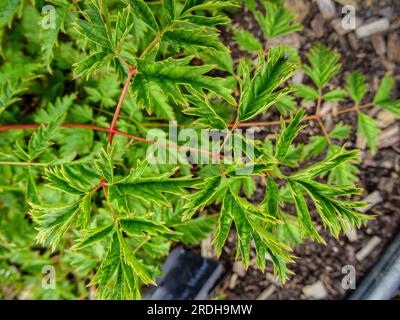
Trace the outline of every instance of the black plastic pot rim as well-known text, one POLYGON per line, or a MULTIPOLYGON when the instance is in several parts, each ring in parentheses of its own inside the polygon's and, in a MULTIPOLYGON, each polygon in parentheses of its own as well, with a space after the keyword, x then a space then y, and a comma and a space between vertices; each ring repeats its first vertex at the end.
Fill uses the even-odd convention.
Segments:
POLYGON ((349 296, 348 300, 388 300, 394 297, 400 287, 400 230, 397 235, 386 249, 377 262, 369 272, 363 279, 359 287, 349 296))

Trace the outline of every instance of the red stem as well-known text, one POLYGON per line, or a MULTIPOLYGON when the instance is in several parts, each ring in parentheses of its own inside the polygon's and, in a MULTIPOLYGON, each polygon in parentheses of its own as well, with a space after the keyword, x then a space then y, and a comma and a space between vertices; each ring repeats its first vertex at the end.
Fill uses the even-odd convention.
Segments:
MULTIPOLYGON (((175 148, 179 150, 183 150, 210 155, 217 158, 222 159, 225 157, 221 154, 211 152, 199 149, 182 146, 176 145, 172 145, 168 143, 164 143, 154 140, 147 139, 137 136, 120 131, 116 129, 112 130, 113 129, 93 125, 76 123, 65 123, 60 126, 63 127, 71 127, 87 129, 103 132, 110 133, 126 137, 130 139, 146 143, 158 145, 167 148, 175 148)), ((33 129, 38 128, 41 124, 24 124, 22 125, 8 125, 0 126, 0 131, 4 131, 22 129, 33 129)))
POLYGON ((115 111, 111 124, 110 128, 108 141, 109 145, 111 145, 114 137, 118 119, 124 100, 129 88, 130 83, 132 79, 132 78, 136 71, 136 67, 132 67, 129 71, 128 76, 126 80, 122 91, 115 111))
MULTIPOLYGON (((65 123, 60 126, 62 127, 71 127, 89 129, 97 131, 105 132, 109 132, 109 129, 104 127, 96 126, 87 124, 75 123, 65 123)), ((16 125, 8 125, 0 126, 0 131, 16 130, 21 129, 34 129, 38 128, 42 124, 18 124, 16 125)))

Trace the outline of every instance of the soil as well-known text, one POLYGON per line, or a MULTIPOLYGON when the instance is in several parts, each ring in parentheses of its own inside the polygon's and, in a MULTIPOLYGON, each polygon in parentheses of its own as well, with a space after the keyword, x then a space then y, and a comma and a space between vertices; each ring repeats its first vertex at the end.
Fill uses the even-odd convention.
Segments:
MULTIPOLYGON (((326 240, 327 246, 307 241, 293 252, 300 258, 290 268, 296 273, 282 288, 273 276, 271 265, 265 274, 251 267, 246 271, 233 268, 236 255, 236 234, 232 231, 221 257, 227 271, 224 277, 215 289, 211 296, 223 296, 227 299, 258 299, 263 292, 269 291, 267 299, 308 299, 303 292, 304 287, 321 281, 326 291, 325 299, 344 299, 351 291, 342 288, 343 273, 342 268, 347 265, 355 266, 357 284, 376 261, 384 248, 398 231, 400 224, 400 143, 379 149, 377 154, 373 157, 368 150, 362 153, 363 161, 360 167, 360 186, 366 190, 363 197, 377 191, 383 199, 369 210, 369 214, 377 215, 375 219, 369 222, 368 226, 357 231, 357 241, 351 241, 344 235, 336 240, 320 226, 320 232, 326 240), (356 254, 374 237, 381 241, 362 261, 356 260, 356 254)), ((336 33, 329 20, 323 19, 315 2, 305 1, 301 7, 301 0, 297 0, 294 8, 298 10, 297 14, 305 16, 302 22, 304 29, 297 36, 290 36, 285 40, 298 46, 301 53, 306 52, 316 41, 325 44, 341 53, 343 69, 340 74, 335 77, 334 82, 343 83, 346 73, 357 68, 364 73, 371 88, 375 90, 381 77, 386 73, 392 73, 397 81, 394 94, 399 97, 400 67, 396 58, 389 59, 387 54, 378 54, 370 39, 358 40, 353 33, 342 36, 336 33)), ((400 32, 400 4, 395 0, 389 1, 367 0, 358 2, 357 17, 361 17, 364 22, 376 18, 387 17, 391 24, 390 30, 382 35, 386 47, 400 32)), ((242 9, 242 13, 230 16, 235 25, 250 31, 261 40, 263 35, 251 13, 242 9)), ((232 42, 232 36, 229 30, 225 30, 223 36, 233 52, 234 57, 239 58, 245 54, 232 42)), ((355 114, 348 113, 339 119, 347 123, 356 123, 355 114)), ((318 128, 311 124, 308 129, 308 137, 318 132, 318 128)), ((266 136, 273 132, 274 128, 264 128, 258 134, 266 136)), ((269 113, 257 120, 273 120, 273 114, 269 113)), ((349 146, 357 146, 356 133, 349 146)), ((263 196, 262 192, 257 192, 260 199, 253 199, 258 202, 263 196)), ((336 4, 336 10, 340 14, 340 5, 336 4)), ((389 126, 400 125, 399 120, 389 126)), ((400 299, 400 291, 395 298, 400 299)), ((373 109, 368 112, 377 112, 373 109)))

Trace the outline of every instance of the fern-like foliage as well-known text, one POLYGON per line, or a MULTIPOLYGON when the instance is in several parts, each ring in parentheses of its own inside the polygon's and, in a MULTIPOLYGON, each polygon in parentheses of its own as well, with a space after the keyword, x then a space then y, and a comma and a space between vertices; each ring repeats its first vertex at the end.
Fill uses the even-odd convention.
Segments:
POLYGON ((288 34, 294 32, 301 30, 302 27, 298 24, 294 23, 295 14, 293 14, 281 3, 265 2, 265 9, 266 13, 265 15, 258 11, 255 14, 257 21, 262 29, 267 38, 270 39, 288 34))
MULTIPOLYGON (((322 225, 336 237, 350 228, 366 224, 371 217, 361 212, 364 203, 353 199, 363 193, 355 184, 357 177, 358 150, 345 150, 345 141, 350 138, 352 128, 338 121, 332 130, 324 128, 321 107, 326 101, 337 104, 351 100, 354 104, 350 111, 358 113, 358 132, 366 138, 371 151, 377 151, 378 126, 366 112, 367 107, 378 106, 399 116, 399 101, 391 97, 394 79, 385 75, 371 103, 364 104, 369 89, 361 72, 350 73, 340 88, 331 84, 340 71, 340 54, 318 43, 306 54, 307 60, 304 64, 295 49, 284 46, 266 49, 265 43, 247 30, 238 30, 232 26, 229 15, 238 13, 238 1, 192 0, 163 0, 162 4, 140 0, 111 1, 99 0, 79 1, 49 0, 57 11, 54 29, 46 30, 39 40, 31 33, 37 26, 30 17, 41 17, 36 1, 6 1, 0 4, 0 35, 4 58, 0 70, 0 209, 7 211, 0 220, 0 268, 3 260, 9 273, 32 283, 32 299, 69 299, 90 296, 85 284, 94 287, 98 299, 139 299, 142 286, 154 283, 171 248, 177 244, 195 245, 211 236, 216 255, 221 255, 232 231, 236 233, 237 258, 248 268, 254 246, 257 267, 263 271, 270 262, 277 277, 283 284, 292 273, 287 264, 294 262, 293 248, 306 239, 324 242, 311 213, 316 212, 322 225), (220 39, 221 31, 229 29, 242 50, 258 54, 258 59, 233 59, 229 46, 220 39), (46 265, 57 266, 57 289, 46 293, 37 277, 37 268, 46 265), (215 141, 208 135, 195 147, 175 138, 191 129, 197 134, 203 128, 224 133, 215 141), (252 139, 235 129, 263 125, 277 125, 275 138, 252 139), (321 133, 307 140, 303 134, 308 121, 316 121, 321 127, 321 133), (292 86, 289 81, 302 67, 308 77, 302 86, 292 86), (282 118, 260 123, 260 117, 269 113, 272 107, 282 114, 282 118), (262 186, 255 181, 265 182, 263 201, 254 201, 255 191, 262 186), (309 114, 301 107, 304 100, 315 104, 316 114, 309 114), (155 162, 149 151, 160 150, 161 163, 155 162), (154 127, 165 140, 148 137, 154 127), (192 164, 193 158, 205 160, 192 164)), ((268 40, 301 29, 281 1, 268 1, 263 9, 252 1, 246 1, 268 40)), ((27 290, 15 284, 15 297, 27 290)))

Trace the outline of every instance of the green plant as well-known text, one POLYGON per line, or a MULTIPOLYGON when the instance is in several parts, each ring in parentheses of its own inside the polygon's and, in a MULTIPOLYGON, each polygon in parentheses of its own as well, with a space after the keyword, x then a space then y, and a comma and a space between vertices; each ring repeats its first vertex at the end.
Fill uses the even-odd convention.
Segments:
MULTIPOLYGON (((267 42, 272 39, 287 35, 294 32, 302 30, 302 26, 294 22, 296 16, 285 7, 283 1, 261 1, 263 9, 263 11, 258 10, 255 1, 249 0, 251 1, 245 1, 247 10, 248 9, 253 13, 256 20, 262 31, 266 41, 267 42)), ((262 50, 263 46, 257 38, 248 31, 244 30, 234 30, 235 39, 241 49, 252 52, 256 52, 262 50)))
MULTIPOLYGON (((294 261, 290 247, 307 238, 324 243, 311 218, 306 198, 313 202, 324 226, 336 236, 342 231, 366 223, 370 217, 358 211, 364 204, 349 198, 363 192, 354 186, 357 156, 357 150, 345 150, 340 141, 348 137, 350 127, 340 124, 329 134, 324 127, 320 110, 322 100, 342 100, 347 91, 357 105, 347 112, 363 109, 359 104, 365 92, 361 76, 357 73, 349 77, 347 89, 324 92, 326 84, 339 69, 338 56, 319 45, 309 53, 310 67, 303 67, 318 88, 303 86, 296 88, 286 83, 301 67, 297 54, 285 47, 277 47, 264 52, 260 49, 256 70, 245 58, 235 65, 227 48, 219 38, 220 26, 229 27, 228 10, 236 10, 238 4, 230 1, 166 0, 159 4, 140 0, 120 1, 80 1, 52 0, 57 13, 54 28, 33 33, 41 19, 38 9, 49 3, 41 1, 23 3, 7 0, 0 5, 3 14, 0 21, 3 59, 0 71, 1 102, 0 231, 0 282, 5 284, 1 291, 6 298, 18 296, 28 291, 32 298, 85 298, 89 296, 85 284, 96 288, 96 298, 131 299, 140 297, 140 286, 154 282, 164 258, 174 243, 196 244, 213 232, 214 248, 220 255, 233 226, 238 234, 238 254, 247 268, 250 260, 250 243, 254 242, 257 253, 257 267, 266 268, 266 253, 270 256, 277 276, 283 283, 291 273, 286 264, 294 261), (169 120, 175 120, 174 128, 181 130, 190 126, 198 133, 202 128, 227 132, 225 139, 195 148, 171 140, 167 143, 145 136, 155 127, 166 135, 173 131, 163 130, 169 120), (258 141, 239 134, 235 129, 276 123, 247 122, 274 107, 289 117, 277 121, 281 126, 274 143, 270 140, 258 141), (304 145, 294 142, 308 120, 320 123, 323 134, 304 145), (42 266, 56 266, 57 289, 46 290, 41 287, 42 266), (295 97, 317 101, 316 114, 309 116, 296 103, 295 97), (266 180, 265 199, 259 204, 251 200, 256 186, 255 179, 266 180), (225 150, 231 136, 254 151, 242 154, 237 146, 232 147, 234 159, 225 150), (167 161, 154 164, 147 152, 153 147, 164 150, 167 161), (203 156, 208 162, 191 165, 188 156, 203 156), (316 156, 321 157, 311 165, 305 162, 316 156), (327 148, 326 157, 320 156, 327 148)), ((386 77, 373 102, 398 114, 398 102, 390 100, 391 78, 386 77)), ((275 28, 275 20, 263 17, 266 31, 271 37, 281 35, 282 26, 275 28)), ((360 132, 367 132, 372 125, 360 112, 360 132)), ((292 26, 290 31, 297 30, 289 18, 283 20, 292 26)), ((277 16, 289 14, 279 7, 277 16)))

